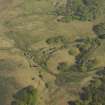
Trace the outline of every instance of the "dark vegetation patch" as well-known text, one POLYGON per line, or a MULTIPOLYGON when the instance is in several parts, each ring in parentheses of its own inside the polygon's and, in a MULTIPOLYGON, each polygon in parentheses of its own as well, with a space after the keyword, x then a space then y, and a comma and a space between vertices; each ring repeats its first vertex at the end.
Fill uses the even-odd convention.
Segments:
POLYGON ((10 104, 13 105, 37 105, 37 91, 33 86, 30 86, 26 87, 17 92, 14 96, 14 101, 10 104))
POLYGON ((58 45, 56 44, 60 45, 58 44, 65 46, 63 47, 67 47, 68 44, 70 44, 70 39, 68 37, 62 36, 54 36, 56 37, 51 37, 46 40, 47 44, 58 45))
POLYGON ((105 80, 105 76, 97 78, 94 78, 94 80, 92 80, 88 86, 83 88, 82 91, 81 93, 80 91, 80 99, 75 102, 75 105, 104 105, 105 103, 105 99, 104 101, 105 97, 105 91, 104 93, 105 89, 105 83, 104 85, 105 80))
POLYGON ((76 56, 78 53, 75 47, 71 47, 68 51, 69 55, 76 56))
POLYGON ((96 72, 96 75, 101 76, 105 76, 105 67, 102 67, 97 69, 99 70, 96 72))
POLYGON ((100 39, 105 39, 105 23, 100 23, 96 25, 93 27, 93 30, 100 39))
POLYGON ((97 65, 97 61, 94 57, 94 59, 90 59, 89 57, 92 53, 93 54, 94 51, 101 45, 101 41, 97 38, 87 38, 79 40, 76 41, 80 43, 77 44, 77 48, 79 48, 80 52, 80 54, 76 56, 76 62, 75 62, 80 71, 89 71, 94 70, 94 69, 97 65))
POLYGON ((55 12, 57 16, 62 15, 60 16, 65 16, 60 20, 66 22, 73 20, 77 19, 75 20, 87 21, 91 21, 98 18, 98 17, 103 16, 103 15, 105 12, 105 6, 104 8, 105 1, 103 0, 98 1, 100 0, 90 0, 92 1, 88 0, 66 0, 66 4, 62 5, 60 5, 60 2, 57 2, 55 12))

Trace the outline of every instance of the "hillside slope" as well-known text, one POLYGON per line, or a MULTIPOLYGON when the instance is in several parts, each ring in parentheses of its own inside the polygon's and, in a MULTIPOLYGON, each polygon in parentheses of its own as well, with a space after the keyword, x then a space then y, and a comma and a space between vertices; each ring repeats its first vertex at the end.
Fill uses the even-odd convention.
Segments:
MULTIPOLYGON (((24 87, 32 86, 37 89, 38 93, 37 98, 37 105, 69 105, 69 100, 75 100, 79 99, 79 93, 82 87, 86 86, 93 78, 96 74, 95 73, 100 70, 99 68, 105 66, 104 62, 105 58, 104 49, 105 51, 104 45, 105 41, 98 38, 96 34, 93 30, 94 25, 104 21, 104 15, 100 16, 94 20, 90 21, 86 20, 82 21, 76 18, 72 20, 69 16, 69 21, 64 21, 66 18, 63 14, 57 15, 55 10, 61 5, 61 6, 66 4, 66 0, 61 0, 63 1, 57 0, 0 0, 0 105, 10 105, 14 100, 14 95, 20 90, 26 88, 24 87), (83 61, 82 66, 77 64, 78 61, 83 61), (84 49, 86 52, 84 53, 84 49), (88 63, 86 62, 91 61, 88 63)), ((22 105, 14 103, 17 105, 22 105)), ((59 9, 62 10, 62 8, 59 9)), ((68 19, 68 14, 67 17, 68 19)))

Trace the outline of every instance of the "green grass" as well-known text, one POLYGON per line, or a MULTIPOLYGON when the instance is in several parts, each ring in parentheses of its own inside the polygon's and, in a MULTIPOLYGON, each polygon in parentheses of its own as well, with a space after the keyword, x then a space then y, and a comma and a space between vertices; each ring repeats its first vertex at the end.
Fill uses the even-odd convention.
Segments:
POLYGON ((1 105, 5 105, 9 103, 7 102, 10 102, 11 97, 12 99, 11 95, 12 95, 17 84, 15 82, 14 78, 10 77, 8 77, 0 76, 0 103, 1 105))
POLYGON ((9 33, 6 33, 6 36, 12 40, 13 40, 15 44, 15 48, 16 47, 24 51, 29 49, 32 44, 38 41, 38 39, 37 39, 29 34, 30 33, 24 32, 17 32, 19 31, 15 32, 10 31, 9 33))

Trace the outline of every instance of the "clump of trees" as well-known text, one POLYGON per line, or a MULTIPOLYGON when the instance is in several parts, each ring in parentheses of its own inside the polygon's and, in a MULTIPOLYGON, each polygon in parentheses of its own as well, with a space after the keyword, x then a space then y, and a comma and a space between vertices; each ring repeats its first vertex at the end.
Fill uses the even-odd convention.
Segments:
POLYGON ((79 83, 83 78, 87 77, 89 72, 95 70, 96 70, 98 62, 96 58, 92 58, 89 56, 93 54, 93 53, 101 44, 100 40, 98 38, 94 38, 86 37, 88 38, 77 39, 76 42, 76 46, 80 51, 80 53, 76 56, 75 63, 72 65, 68 65, 67 63, 63 62, 59 63, 58 67, 57 67, 60 72, 57 76, 56 81, 56 82, 59 86, 66 85, 72 83, 79 83))
POLYGON ((80 39, 76 40, 77 44, 77 48, 79 48, 80 52, 81 53, 76 56, 76 63, 75 61, 77 68, 81 71, 90 71, 94 69, 97 64, 97 60, 94 58, 95 59, 90 59, 89 57, 95 50, 96 48, 97 50, 97 46, 98 48, 101 44, 99 39, 97 38, 88 38, 88 37, 84 39, 80 39))
POLYGON ((46 40, 47 43, 50 44, 63 44, 65 46, 70 43, 70 41, 68 37, 63 36, 59 35, 60 36, 51 37, 46 40))
POLYGON ((105 67, 101 67, 97 69, 99 70, 95 73, 99 76, 105 76, 105 67))
POLYGON ((100 46, 101 42, 100 44, 100 38, 99 40, 96 36, 96 38, 86 37, 85 38, 81 38, 76 40, 76 44, 77 42, 76 47, 79 48, 80 52, 90 51, 88 50, 92 48, 97 48, 95 47, 100 46))
POLYGON ((98 37, 98 38, 103 39, 105 39, 105 23, 100 23, 98 24, 93 27, 93 31, 95 32, 98 37))
POLYGON ((14 101, 10 104, 13 105, 37 105, 37 91, 33 86, 30 86, 26 87, 17 92, 14 96, 14 101))
POLYGON ((59 10, 58 8, 56 11, 57 13, 61 13, 56 15, 62 15, 64 16, 63 20, 67 21, 75 19, 82 20, 86 20, 90 21, 96 19, 98 17, 103 15, 105 11, 105 9, 104 5, 105 1, 103 0, 98 1, 100 0, 66 0, 66 3, 63 4, 65 5, 61 5, 60 8, 59 7, 58 5, 59 10), (60 9, 61 7, 63 8, 61 9, 60 9))
POLYGON ((82 88, 82 92, 80 92, 80 99, 75 102, 75 105, 105 105, 105 83, 104 85, 105 80, 105 76, 102 77, 94 78, 87 87, 82 88))
POLYGON ((71 47, 68 51, 68 54, 74 56, 76 56, 78 53, 77 49, 74 47, 75 48, 71 47))

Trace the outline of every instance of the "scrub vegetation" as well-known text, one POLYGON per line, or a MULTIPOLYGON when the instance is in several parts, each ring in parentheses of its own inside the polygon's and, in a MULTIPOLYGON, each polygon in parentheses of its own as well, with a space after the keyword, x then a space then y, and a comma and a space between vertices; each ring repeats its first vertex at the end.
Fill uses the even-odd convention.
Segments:
POLYGON ((105 81, 105 20, 104 22, 105 16, 105 0, 0 0, 0 105, 104 105, 105 103, 105 93, 104 95, 105 87, 104 83, 105 81))

